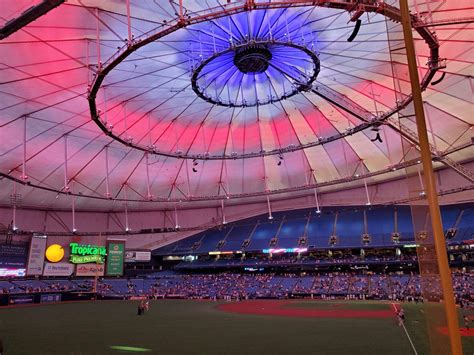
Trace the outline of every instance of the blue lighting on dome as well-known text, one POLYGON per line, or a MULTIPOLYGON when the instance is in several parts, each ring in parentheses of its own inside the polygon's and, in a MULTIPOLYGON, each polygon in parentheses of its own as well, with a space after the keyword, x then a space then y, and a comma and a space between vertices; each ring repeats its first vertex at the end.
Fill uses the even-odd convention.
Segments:
POLYGON ((309 89, 319 73, 319 60, 316 52, 317 36, 310 25, 302 26, 313 9, 299 10, 277 9, 279 10, 258 10, 237 14, 187 28, 193 40, 188 53, 189 63, 192 73, 193 90, 203 99, 212 103, 225 106, 254 106, 277 102, 309 89))

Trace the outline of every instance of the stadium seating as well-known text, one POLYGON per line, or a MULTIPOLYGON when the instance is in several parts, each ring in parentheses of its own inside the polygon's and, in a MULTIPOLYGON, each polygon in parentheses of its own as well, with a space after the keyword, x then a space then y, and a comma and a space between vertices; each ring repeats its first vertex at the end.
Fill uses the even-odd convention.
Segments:
MULTIPOLYGON (((421 281, 419 275, 413 274, 373 274, 331 273, 316 275, 299 276, 295 274, 276 275, 270 274, 251 274, 231 273, 209 274, 180 274, 158 273, 154 278, 116 279, 100 279, 98 286, 98 293, 104 298, 125 298, 142 295, 160 298, 168 297, 175 298, 245 299, 256 298, 281 298, 311 296, 325 298, 329 297, 386 299, 391 300, 412 300, 421 298, 421 281)), ((73 285, 85 291, 92 291, 92 280, 43 279, 45 280, 20 280, 0 281, 0 294, 17 294, 51 292, 74 292, 73 285), (89 285, 84 289, 85 284, 89 285)), ((474 274, 464 273, 453 273, 453 282, 455 293, 458 299, 462 298, 474 300, 474 274)))
MULTIPOLYGON (((391 237, 392 233, 397 230, 400 235, 400 245, 414 243, 415 239, 410 206, 391 206, 369 209, 365 206, 357 206, 350 209, 334 208, 325 210, 319 214, 312 209, 289 211, 274 213, 272 221, 263 215, 228 224, 222 228, 205 231, 153 251, 153 255, 171 255, 206 254, 211 251, 236 251, 240 250, 253 251, 261 251, 268 248, 294 248, 299 247, 299 240, 302 236, 307 238, 306 246, 313 249, 379 247, 392 247, 396 245, 391 237), (370 242, 364 243, 361 235, 365 233, 364 222, 364 209, 367 217, 367 231, 370 237, 370 242), (333 233, 337 237, 335 245, 330 245, 329 238, 333 233), (394 214, 395 208, 398 216, 396 229, 394 224, 394 214), (249 239, 250 243, 246 248, 242 248, 243 241, 249 239), (269 246, 272 239, 277 243, 273 246, 269 246), (334 230, 335 216, 337 212, 337 222, 334 230), (200 244, 198 248, 193 248, 196 244, 200 244), (222 246, 217 248, 220 241, 222 246)), ((470 239, 474 239, 474 207, 467 204, 441 207, 445 232, 450 228, 455 228, 457 232, 453 239, 449 239, 449 243, 457 243, 470 239)))

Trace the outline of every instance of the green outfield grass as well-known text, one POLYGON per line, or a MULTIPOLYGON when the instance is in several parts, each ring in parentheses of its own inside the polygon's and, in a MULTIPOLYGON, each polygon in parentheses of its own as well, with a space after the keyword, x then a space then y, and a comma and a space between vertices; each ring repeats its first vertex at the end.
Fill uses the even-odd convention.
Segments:
MULTIPOLYGON (((47 305, 0 309, 0 335, 4 344, 5 354, 124 354, 141 353, 138 348, 147 349, 150 354, 349 354, 414 354, 404 331, 397 325, 395 318, 367 319, 302 318, 225 313, 217 309, 218 302, 166 300, 152 302, 150 311, 143 316, 137 316, 137 301, 105 301, 47 305), (123 350, 115 347, 131 347, 123 350)), ((427 354, 427 340, 420 305, 405 305, 407 316, 407 327, 419 354, 427 354)), ((380 310, 391 305, 372 302, 349 302, 295 301, 290 306, 304 309, 312 308, 332 310, 339 307, 360 310, 380 310)), ((474 352, 473 337, 464 339, 466 355, 474 352)))

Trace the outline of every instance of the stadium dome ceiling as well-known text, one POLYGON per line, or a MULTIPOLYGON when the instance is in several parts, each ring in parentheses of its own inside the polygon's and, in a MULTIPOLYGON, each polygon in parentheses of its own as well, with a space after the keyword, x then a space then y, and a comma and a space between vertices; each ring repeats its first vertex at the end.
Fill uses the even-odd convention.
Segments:
MULTIPOLYGON (((274 194, 276 198, 336 189, 348 189, 404 176, 406 167, 418 164, 415 121, 410 106, 409 83, 397 2, 365 1, 361 11, 350 1, 320 1, 317 7, 310 1, 267 2, 249 1, 184 1, 182 10, 177 1, 151 1, 131 0, 128 10, 124 0, 70 0, 0 42, 0 173, 0 203, 7 206, 20 190, 23 205, 50 208, 69 208, 68 192, 77 195, 77 209, 110 209, 115 200, 129 200, 135 208, 154 209, 166 202, 196 205, 201 201, 229 199, 241 203, 274 194), (360 19, 360 30, 353 40, 355 20, 360 19)), ((464 18, 469 0, 445 2, 435 1, 413 2, 415 40, 430 140, 437 167, 458 167, 458 163, 473 159, 472 141, 474 118, 472 107, 472 23, 451 20, 464 18)), ((39 1, 27 0, 2 2, 2 25, 39 1)))

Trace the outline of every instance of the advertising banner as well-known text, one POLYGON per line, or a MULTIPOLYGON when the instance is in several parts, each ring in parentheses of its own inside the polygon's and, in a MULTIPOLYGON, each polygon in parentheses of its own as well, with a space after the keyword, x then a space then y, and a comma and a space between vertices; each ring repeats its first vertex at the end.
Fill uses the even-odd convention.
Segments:
POLYGON ((124 268, 125 246, 125 240, 107 240, 107 249, 106 276, 122 276, 124 268))
POLYGON ((147 299, 147 296, 130 296, 129 299, 132 300, 142 300, 147 299))
POLYGON ((26 269, 24 268, 1 268, 0 266, 0 277, 25 277, 26 275, 26 269))
POLYGON ((28 252, 28 244, 22 245, 0 244, 0 267, 9 268, 25 268, 27 260, 28 252))
POLYGON ((102 263, 103 261, 103 257, 99 255, 86 255, 82 256, 76 255, 71 255, 70 258, 71 263, 78 264, 97 263, 102 263))
POLYGON ((47 236, 41 235, 34 235, 31 240, 30 245, 28 261, 27 268, 26 272, 28 276, 35 276, 42 275, 43 271, 43 267, 47 238, 47 236))
POLYGON ((75 243, 70 243, 70 262, 76 264, 99 263, 103 263, 107 253, 106 247, 102 246, 87 244, 80 244, 73 242, 75 243))
POLYGON ((44 266, 43 276, 69 276, 73 274, 74 270, 74 264, 68 263, 62 262, 64 263, 50 263, 46 262, 44 266))
POLYGON ((81 264, 76 266, 76 276, 104 276, 105 270, 105 265, 103 264, 81 264))
POLYGON ((125 261, 128 262, 147 262, 151 260, 151 252, 149 251, 135 251, 129 250, 125 252, 125 261))
POLYGON ((59 293, 55 293, 53 294, 41 294, 40 299, 40 303, 56 302, 60 302, 61 300, 61 294, 59 293))
POLYGON ((32 295, 26 295, 22 296, 11 296, 9 299, 9 304, 23 304, 34 303, 34 296, 32 295))

